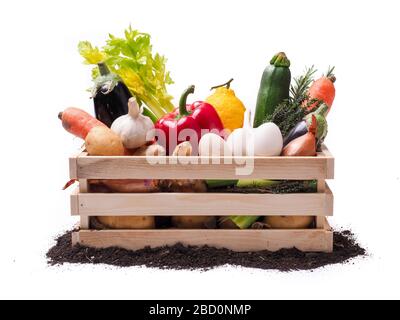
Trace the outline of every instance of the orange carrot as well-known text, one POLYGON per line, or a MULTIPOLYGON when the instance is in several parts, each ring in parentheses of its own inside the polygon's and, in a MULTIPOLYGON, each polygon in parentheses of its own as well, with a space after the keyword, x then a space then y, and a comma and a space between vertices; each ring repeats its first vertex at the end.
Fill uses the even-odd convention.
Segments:
POLYGON ((64 111, 59 113, 58 117, 62 122, 62 124, 66 131, 80 138, 85 139, 90 130, 95 127, 100 126, 106 126, 106 125, 92 116, 88 113, 78 108, 70 107, 64 111))
MULTIPOLYGON (((333 103, 335 96, 335 88, 334 84, 336 80, 336 78, 333 73, 334 69, 335 68, 331 68, 326 75, 315 81, 311 86, 308 93, 310 100, 316 99, 323 102, 328 105, 328 112, 329 112, 333 103)), ((317 103, 307 106, 309 110, 313 109, 317 103)))

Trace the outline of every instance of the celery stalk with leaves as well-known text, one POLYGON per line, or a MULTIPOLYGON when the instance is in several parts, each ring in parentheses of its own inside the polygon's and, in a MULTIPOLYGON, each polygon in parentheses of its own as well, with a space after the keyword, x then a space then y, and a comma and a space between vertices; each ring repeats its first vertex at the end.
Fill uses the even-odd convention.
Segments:
MULTIPOLYGON (((103 62, 111 71, 119 76, 140 104, 145 104, 156 118, 160 118, 169 112, 173 111, 172 96, 168 94, 166 86, 173 83, 169 72, 166 68, 166 58, 158 53, 153 54, 150 35, 145 33, 142 33, 129 27, 125 32, 123 37, 117 37, 110 34, 104 46, 100 48, 92 46, 91 42, 85 41, 80 42, 78 46, 79 52, 87 64, 96 65, 103 62)), ((93 80, 99 76, 98 68, 94 67, 92 73, 93 80)))

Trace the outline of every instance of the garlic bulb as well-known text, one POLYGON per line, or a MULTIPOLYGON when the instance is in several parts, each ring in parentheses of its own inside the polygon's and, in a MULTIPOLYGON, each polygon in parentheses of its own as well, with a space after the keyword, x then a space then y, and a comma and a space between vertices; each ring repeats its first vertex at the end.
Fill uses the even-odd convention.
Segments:
POLYGON ((247 144, 247 156, 260 156, 265 157, 274 156, 278 156, 281 154, 283 146, 283 138, 280 129, 275 123, 269 122, 265 123, 257 128, 253 129, 252 134, 248 143, 247 144))
POLYGON ((133 149, 138 148, 144 145, 148 142, 154 139, 155 135, 154 125, 150 118, 142 114, 142 110, 140 109, 135 97, 131 97, 128 102, 128 114, 121 116, 114 121, 111 127, 112 131, 118 134, 122 140, 124 147, 128 149, 133 149))
POLYGON ((199 152, 200 156, 210 157, 215 156, 230 156, 232 155, 232 151, 230 146, 225 142, 225 140, 218 135, 213 133, 206 133, 201 139, 199 143, 199 152))

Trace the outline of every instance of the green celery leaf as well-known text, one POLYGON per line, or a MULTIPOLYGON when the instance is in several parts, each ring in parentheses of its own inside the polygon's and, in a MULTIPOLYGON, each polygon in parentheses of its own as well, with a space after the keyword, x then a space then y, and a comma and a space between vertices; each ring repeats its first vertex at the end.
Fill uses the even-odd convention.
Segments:
MULTIPOLYGON (((111 71, 119 75, 130 90, 141 102, 145 103, 156 116, 160 117, 174 109, 172 102, 173 97, 167 93, 167 85, 174 83, 169 72, 166 69, 167 58, 157 53, 153 54, 150 35, 133 30, 131 26, 124 31, 124 37, 120 38, 110 34, 105 44, 101 50, 93 46, 88 42, 81 42, 79 45, 79 52, 85 59, 86 63, 92 64, 96 64, 104 61, 111 71)), ((99 74, 95 71, 91 73, 95 77, 99 74)))

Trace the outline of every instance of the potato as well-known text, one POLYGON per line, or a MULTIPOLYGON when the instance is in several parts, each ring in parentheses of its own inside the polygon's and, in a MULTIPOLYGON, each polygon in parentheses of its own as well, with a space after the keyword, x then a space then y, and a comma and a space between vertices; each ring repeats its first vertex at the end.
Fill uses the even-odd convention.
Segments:
POLYGON ((104 216, 100 217, 100 216, 96 219, 107 228, 112 229, 155 229, 155 221, 154 217, 148 216, 104 216))
POLYGON ((119 136, 107 127, 98 126, 90 130, 85 140, 86 148, 89 155, 94 156, 121 156, 125 155, 125 149, 119 136))
POLYGON ((216 228, 216 219, 215 217, 203 216, 173 216, 172 219, 172 223, 173 227, 181 229, 212 229, 216 228))
POLYGON ((309 228, 314 220, 314 216, 268 216, 264 218, 264 222, 268 225, 273 229, 305 229, 309 228))

